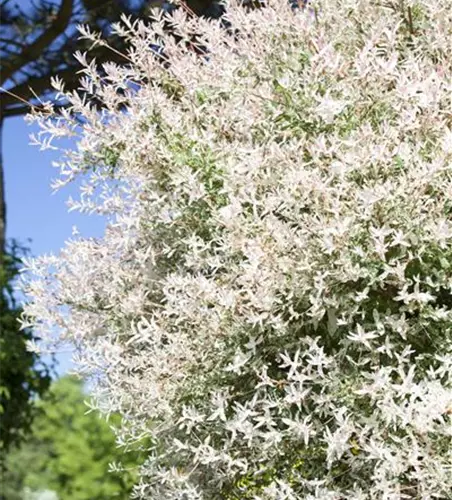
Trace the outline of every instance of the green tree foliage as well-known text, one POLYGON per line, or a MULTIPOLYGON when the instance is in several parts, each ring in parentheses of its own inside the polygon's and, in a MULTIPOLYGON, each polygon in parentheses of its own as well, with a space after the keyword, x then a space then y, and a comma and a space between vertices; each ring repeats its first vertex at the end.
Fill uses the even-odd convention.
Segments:
POLYGON ((129 498, 137 475, 137 466, 140 462, 140 456, 137 450, 132 451, 117 447, 114 433, 110 428, 110 424, 118 423, 119 416, 113 415, 109 423, 99 417, 98 413, 90 412, 85 402, 87 396, 83 390, 82 382, 73 377, 67 376, 53 383, 49 392, 37 405, 40 411, 34 422, 32 435, 20 448, 12 452, 8 458, 7 465, 8 471, 5 476, 5 500, 24 500, 26 491, 54 491, 61 500, 91 500, 124 499, 129 498), (121 472, 109 472, 111 463, 121 464, 121 472))
POLYGON ((24 250, 13 242, 8 252, 1 257, 0 268, 0 284, 1 288, 0 299, 0 451, 3 456, 11 446, 20 442, 24 435, 29 430, 34 414, 33 399, 37 396, 42 395, 50 383, 50 368, 44 365, 35 353, 29 352, 26 347, 27 341, 34 340, 34 335, 30 329, 21 330, 18 320, 21 310, 16 302, 13 292, 13 283, 19 271, 20 259, 24 250))

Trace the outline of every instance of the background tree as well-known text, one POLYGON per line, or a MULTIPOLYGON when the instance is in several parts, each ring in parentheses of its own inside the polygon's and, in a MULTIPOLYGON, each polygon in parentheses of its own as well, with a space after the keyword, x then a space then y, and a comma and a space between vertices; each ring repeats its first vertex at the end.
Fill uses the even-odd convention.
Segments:
POLYGON ((22 310, 16 302, 13 291, 13 285, 24 250, 14 242, 3 256, 0 268, 0 284, 1 288, 0 299, 0 442, 1 462, 6 451, 13 445, 18 444, 30 427, 34 413, 32 401, 35 397, 43 394, 50 384, 50 368, 42 363, 37 355, 26 349, 27 341, 35 340, 31 329, 20 331, 18 319, 22 310))
MULTIPOLYGON (((137 476, 137 467, 140 463, 140 453, 136 451, 127 452, 116 446, 115 436, 108 423, 93 412, 87 414, 88 408, 84 401, 86 397, 81 381, 73 377, 67 376, 53 383, 51 389, 37 405, 39 412, 34 421, 30 437, 19 449, 12 452, 7 460, 8 470, 4 478, 4 496, 9 500, 23 500, 25 492, 54 491, 61 500, 89 500, 128 499, 137 476), (109 472, 109 463, 121 463, 125 471, 120 472, 109 472)), ((110 424, 118 423, 119 416, 113 414, 110 424)))

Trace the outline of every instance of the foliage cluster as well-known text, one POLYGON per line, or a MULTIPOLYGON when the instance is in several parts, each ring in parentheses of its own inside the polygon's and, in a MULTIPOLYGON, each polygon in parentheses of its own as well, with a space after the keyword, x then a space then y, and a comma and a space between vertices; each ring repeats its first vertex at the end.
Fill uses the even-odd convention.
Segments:
MULTIPOLYGON (((308 8, 295 10, 275 0, 262 9, 245 11, 232 1, 227 4, 226 23, 195 18, 180 10, 158 17, 152 26, 126 21, 115 27, 117 34, 130 42, 126 66, 104 65, 101 73, 87 55, 78 55, 86 70, 81 84, 93 101, 65 91, 61 81, 54 85, 72 105, 66 111, 36 115, 44 134, 36 141, 48 147, 57 137, 79 133, 78 149, 67 151, 61 163, 61 185, 82 174, 86 180, 74 209, 107 213, 110 223, 102 240, 75 238, 59 254, 28 262, 26 324, 46 332, 47 343, 69 339, 77 344, 79 368, 93 377, 100 410, 124 416, 117 441, 129 444, 152 436, 152 445, 135 492, 139 498, 205 500, 232 498, 263 500, 448 499, 452 490, 452 299, 451 126, 450 103, 452 14, 448 0, 376 3, 365 0, 312 1, 308 8), (202 54, 164 34, 165 21, 186 41, 199 32, 202 54), (156 56, 153 45, 165 46, 164 55, 156 56)), ((104 43, 86 29, 83 34, 95 44, 104 43)))

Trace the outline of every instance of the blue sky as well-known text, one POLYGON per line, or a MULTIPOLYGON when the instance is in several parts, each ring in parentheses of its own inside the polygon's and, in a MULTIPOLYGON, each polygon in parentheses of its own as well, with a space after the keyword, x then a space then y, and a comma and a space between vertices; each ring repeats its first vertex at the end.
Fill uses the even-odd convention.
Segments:
MULTIPOLYGON (((15 238, 30 248, 32 255, 36 256, 46 253, 56 253, 64 246, 64 242, 71 236, 73 225, 77 226, 81 234, 86 237, 103 235, 104 222, 100 216, 91 216, 74 212, 68 212, 66 201, 70 195, 77 198, 78 190, 77 185, 72 185, 54 193, 50 186, 52 180, 57 176, 58 172, 52 165, 52 161, 58 159, 58 152, 48 150, 40 152, 39 147, 31 146, 29 136, 36 128, 29 126, 22 117, 5 119, 3 134, 3 158, 5 173, 5 180, 7 211, 7 238, 15 238)), ((60 364, 58 370, 61 374, 70 368, 70 354, 58 356, 60 364)))
POLYGON ((23 117, 7 119, 4 124, 3 141, 3 155, 4 159, 7 209, 7 236, 24 241, 28 238, 32 240, 30 246, 33 254, 38 255, 51 252, 57 252, 71 235, 73 225, 77 226, 82 234, 88 236, 100 236, 103 231, 104 223, 100 217, 86 215, 75 212, 68 212, 66 201, 70 195, 77 198, 78 188, 75 184, 55 193, 50 186, 52 180, 58 176, 58 170, 52 167, 52 161, 58 159, 58 152, 48 150, 40 152, 39 147, 30 145, 29 135, 34 129, 25 123, 23 117))

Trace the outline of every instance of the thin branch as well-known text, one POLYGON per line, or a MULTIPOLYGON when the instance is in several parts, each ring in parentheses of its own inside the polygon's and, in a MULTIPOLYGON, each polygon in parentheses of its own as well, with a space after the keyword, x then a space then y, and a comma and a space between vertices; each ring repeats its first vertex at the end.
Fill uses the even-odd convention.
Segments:
POLYGON ((0 90, 16 100, 17 100, 26 104, 30 106, 33 106, 27 102, 25 99, 18 95, 8 90, 1 87, 0 86, 0 90))
POLYGON ((69 68, 64 70, 50 73, 41 77, 35 77, 31 78, 25 82, 7 90, 3 89, 2 94, 2 106, 5 113, 9 106, 14 106, 17 102, 17 96, 21 96, 21 100, 22 100, 28 103, 28 99, 34 98, 35 95, 42 95, 47 90, 51 90, 51 80, 55 77, 59 77, 63 79, 69 87, 75 88, 79 80, 76 70, 73 68, 69 68), (7 95, 3 95, 4 92, 7 95))
MULTIPOLYGON (((38 112, 42 112, 43 108, 38 105, 31 103, 27 102, 27 104, 15 106, 16 107, 10 107, 1 111, 2 118, 7 118, 17 116, 21 116, 25 115, 33 110, 38 112)), ((54 104, 52 110, 56 111, 67 107, 67 104, 56 105, 54 104)))
POLYGON ((407 21, 409 29, 411 35, 414 35, 415 33, 414 25, 413 21, 412 10, 411 6, 408 6, 407 10, 408 14, 408 18, 407 21))

